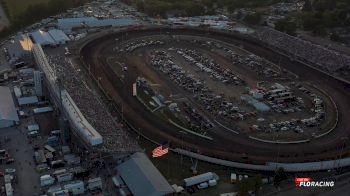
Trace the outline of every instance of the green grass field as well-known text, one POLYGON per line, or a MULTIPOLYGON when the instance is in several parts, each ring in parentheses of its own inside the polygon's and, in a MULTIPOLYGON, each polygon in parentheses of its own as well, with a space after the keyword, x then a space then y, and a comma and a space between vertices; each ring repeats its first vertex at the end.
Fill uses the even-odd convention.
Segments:
POLYGON ((9 9, 9 14, 10 14, 12 18, 12 16, 16 16, 24 11, 30 5, 32 5, 42 3, 46 3, 49 1, 47 0, 4 0, 6 3, 9 9))

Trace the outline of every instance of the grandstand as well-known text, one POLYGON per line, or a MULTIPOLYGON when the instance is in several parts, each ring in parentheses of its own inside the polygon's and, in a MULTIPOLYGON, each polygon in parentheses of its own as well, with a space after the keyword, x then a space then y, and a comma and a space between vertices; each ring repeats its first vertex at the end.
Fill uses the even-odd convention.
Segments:
POLYGON ((124 129, 119 128, 113 118, 108 112, 107 108, 103 104, 97 97, 97 95, 92 91, 87 89, 83 82, 84 80, 80 74, 80 78, 75 74, 76 72, 65 59, 59 59, 64 57, 57 57, 55 62, 52 58, 48 60, 42 48, 39 44, 35 44, 32 51, 37 65, 44 72, 47 85, 53 99, 56 104, 69 120, 73 132, 80 138, 85 146, 103 153, 125 153, 134 152, 139 150, 137 143, 132 139, 124 129), (60 80, 60 84, 58 84, 58 77, 60 80))
POLYGON ((350 69, 350 56, 346 55, 319 45, 314 44, 296 37, 291 36, 282 32, 269 28, 261 28, 255 32, 254 37, 272 47, 277 49, 282 52, 290 56, 316 65, 321 69, 325 71, 335 72, 343 68, 350 69))

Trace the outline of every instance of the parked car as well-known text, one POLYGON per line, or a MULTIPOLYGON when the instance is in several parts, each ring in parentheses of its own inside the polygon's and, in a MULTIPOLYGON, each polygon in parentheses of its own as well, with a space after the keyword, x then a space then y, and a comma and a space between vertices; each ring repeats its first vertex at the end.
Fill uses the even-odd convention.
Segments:
POLYGON ((12 168, 7 168, 6 170, 5 168, 5 173, 8 174, 12 174, 16 172, 16 169, 12 168))
POLYGON ((6 164, 9 164, 14 163, 15 159, 13 158, 9 158, 7 159, 6 160, 6 164))

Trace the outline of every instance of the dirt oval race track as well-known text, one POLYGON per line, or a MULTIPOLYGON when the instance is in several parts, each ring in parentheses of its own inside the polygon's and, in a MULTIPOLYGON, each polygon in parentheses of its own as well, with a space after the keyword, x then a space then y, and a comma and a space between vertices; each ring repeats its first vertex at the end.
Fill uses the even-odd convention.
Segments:
POLYGON ((350 91, 345 88, 346 84, 327 75, 311 68, 305 65, 294 61, 269 49, 263 45, 238 34, 237 35, 191 29, 150 29, 146 30, 136 30, 115 33, 92 39, 85 43, 80 52, 81 57, 84 65, 89 65, 90 70, 94 77, 99 79, 101 87, 110 95, 115 103, 119 106, 123 103, 123 113, 128 122, 138 129, 147 137, 158 142, 169 141, 171 142, 172 147, 180 147, 209 156, 244 163, 263 164, 267 162, 307 162, 325 160, 330 160, 350 155, 350 147, 348 146, 350 137, 350 118, 348 114, 350 110, 350 91), (127 81, 121 82, 108 64, 106 58, 113 54, 113 49, 116 39, 131 40, 135 38, 143 36, 159 35, 161 34, 176 35, 188 35, 206 37, 241 46, 248 51, 264 58, 274 63, 278 63, 284 68, 300 76, 298 81, 308 82, 323 90, 332 97, 338 108, 339 112, 339 119, 338 124, 335 130, 324 136, 316 139, 311 139, 308 143, 294 144, 274 144, 266 143, 250 139, 244 134, 233 134, 229 132, 220 131, 212 133, 214 140, 206 140, 190 134, 182 134, 178 129, 167 122, 160 121, 135 98, 132 95, 132 84, 139 73, 128 70, 126 74, 127 81))

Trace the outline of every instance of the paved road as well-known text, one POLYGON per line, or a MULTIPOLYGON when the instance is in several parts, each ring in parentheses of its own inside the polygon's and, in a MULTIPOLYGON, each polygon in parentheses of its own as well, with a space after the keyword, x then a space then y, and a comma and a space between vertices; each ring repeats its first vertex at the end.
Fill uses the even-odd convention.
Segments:
POLYGON ((35 170, 35 164, 32 157, 34 153, 33 149, 28 142, 28 140, 23 131, 22 132, 18 129, 13 127, 12 128, 0 129, 0 134, 1 148, 4 148, 8 150, 10 155, 15 159, 15 163, 8 165, 4 165, 0 168, 15 168, 17 172, 16 171, 17 179, 17 183, 13 181, 12 185, 14 189, 14 195, 23 196, 32 195, 40 192, 39 178, 39 174, 35 170), (5 142, 4 140, 6 136, 11 141, 5 142))
MULTIPOLYGON (((219 34, 215 35, 206 34, 190 30, 192 31, 170 32, 175 34, 198 35, 218 39, 229 43, 242 45, 245 49, 263 57, 275 63, 280 62, 281 66, 299 75, 302 81, 309 82, 318 86, 330 94, 340 109, 340 119, 339 124, 335 131, 331 133, 327 136, 304 144, 285 144, 281 145, 275 144, 268 144, 256 141, 248 140, 244 135, 233 135, 219 131, 214 134, 214 141, 210 141, 193 136, 188 134, 184 136, 184 143, 187 149, 197 149, 202 153, 210 156, 249 163, 264 163, 270 161, 274 161, 278 153, 283 156, 279 157, 279 162, 293 162, 314 161, 326 158, 331 159, 335 157, 340 151, 342 144, 340 138, 347 136, 350 138, 350 124, 346 115, 350 108, 350 92, 344 90, 342 83, 322 73, 318 72, 299 63, 293 62, 289 59, 254 43, 248 42, 243 39, 233 37, 219 34), (245 155, 249 159, 244 159, 245 155)), ((137 75, 137 70, 128 70, 127 80, 123 85, 118 79, 106 62, 106 56, 111 53, 115 37, 122 36, 117 34, 113 36, 105 37, 90 44, 82 50, 82 54, 86 62, 91 65, 91 70, 95 76, 102 77, 101 84, 113 98, 116 103, 124 102, 124 113, 127 119, 134 125, 140 128, 144 134, 159 142, 166 140, 170 140, 174 146, 181 146, 181 135, 178 130, 168 123, 161 122, 154 116, 147 111, 142 104, 132 97, 131 85, 137 75)), ((136 36, 166 33, 159 30, 145 32, 128 32, 128 39, 136 36)), ((346 146, 344 152, 350 152, 349 146, 346 146)))

